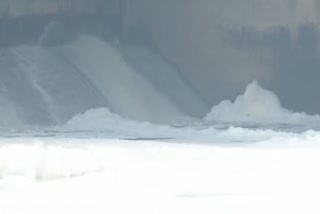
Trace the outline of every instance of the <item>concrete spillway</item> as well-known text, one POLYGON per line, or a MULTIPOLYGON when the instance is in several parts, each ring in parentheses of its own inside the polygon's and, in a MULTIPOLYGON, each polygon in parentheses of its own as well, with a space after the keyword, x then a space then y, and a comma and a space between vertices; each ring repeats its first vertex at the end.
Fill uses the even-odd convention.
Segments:
POLYGON ((209 108, 206 103, 214 105, 225 99, 232 99, 242 92, 247 84, 256 80, 264 87, 275 92, 279 97, 284 107, 300 112, 319 113, 320 106, 319 87, 318 81, 319 77, 319 14, 320 4, 314 0, 292 0, 262 2, 258 0, 233 1, 185 0, 138 0, 134 1, 118 0, 70 0, 66 1, 52 0, 33 1, 21 0, 0 0, 1 94, 1 108, 12 121, 22 119, 32 124, 48 124, 63 123, 75 113, 82 112, 88 108, 106 106, 115 112, 129 118, 168 123, 167 119, 188 116, 201 118, 209 108), (76 104, 64 104, 73 96, 76 104), (64 90, 65 94, 55 91, 61 88, 65 89, 68 84, 68 90, 64 90), (87 39, 83 39, 82 35, 90 35, 91 43, 87 39), (71 90, 70 84, 78 88, 78 92, 71 90), (104 70, 114 70, 114 73, 104 73, 104 70), (29 103, 27 96, 33 97, 29 103), (128 108, 133 101, 135 104, 128 108), (137 90, 130 90, 142 86, 137 90), (22 91, 21 95, 15 91, 22 91), (159 111, 154 110, 156 105, 159 111), (162 115, 171 115, 166 118, 162 115))
POLYGON ((102 107, 108 108, 113 112, 130 119, 160 123, 171 123, 192 118, 201 118, 209 109, 205 103, 186 81, 168 64, 160 57, 141 47, 116 45, 93 36, 79 35, 73 40, 63 45, 45 46, 40 44, 23 45, 15 47, 1 49, 0 71, 0 126, 7 128, 24 127, 63 124, 69 120, 75 115, 90 109, 102 107))

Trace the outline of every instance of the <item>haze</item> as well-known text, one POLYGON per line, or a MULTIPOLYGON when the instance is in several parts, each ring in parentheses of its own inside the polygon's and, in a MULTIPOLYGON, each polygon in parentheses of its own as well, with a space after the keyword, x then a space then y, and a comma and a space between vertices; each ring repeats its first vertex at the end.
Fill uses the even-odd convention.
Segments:
MULTIPOLYGON (((152 95, 154 100, 150 106, 167 106, 169 112, 177 112, 201 118, 210 110, 210 106, 216 105, 223 100, 232 99, 241 94, 249 83, 255 80, 265 88, 275 93, 280 99, 282 106, 290 110, 312 114, 320 113, 319 76, 319 15, 320 3, 315 0, 272 0, 268 1, 254 0, 235 1, 211 0, 138 0, 134 1, 118 0, 94 0, 90 1, 76 0, 63 1, 53 0, 34 1, 20 0, 9 1, 0 0, 1 31, 0 36, 1 53, 6 63, 2 65, 1 75, 2 81, 1 98, 3 113, 15 106, 15 113, 5 114, 18 119, 26 111, 30 113, 24 118, 31 118, 34 123, 46 123, 50 121, 60 121, 65 122, 75 114, 91 108, 104 106, 109 101, 108 107, 117 106, 115 112, 133 119, 150 120, 141 116, 140 112, 125 107, 128 102, 118 101, 110 102, 97 81, 93 84, 104 98, 94 100, 89 93, 98 93, 86 89, 83 83, 77 83, 83 97, 88 97, 76 107, 65 103, 65 100, 70 100, 69 95, 57 96, 50 85, 60 85, 66 92, 67 86, 58 78, 53 82, 53 75, 57 76, 56 70, 67 69, 66 65, 60 65, 55 68, 49 66, 53 59, 51 53, 42 55, 50 57, 39 62, 37 57, 29 60, 49 74, 44 78, 36 75, 41 84, 37 86, 28 78, 38 94, 49 94, 50 100, 44 98, 40 101, 23 86, 27 80, 13 78, 14 72, 8 70, 8 58, 6 50, 25 45, 35 45, 48 48, 60 47, 75 41, 79 35, 88 34, 104 39, 107 43, 146 48, 151 54, 158 55, 157 62, 164 61, 177 71, 181 77, 174 76, 176 82, 166 83, 165 76, 171 76, 162 70, 154 64, 148 64, 149 70, 158 70, 157 77, 152 74, 143 73, 142 81, 152 79, 151 83, 145 83, 137 85, 149 84, 156 89, 148 90, 141 89, 140 97, 149 97, 142 92, 155 90, 159 99, 152 95), (159 101, 168 97, 179 97, 184 101, 169 103, 172 101, 159 101), (178 91, 173 85, 185 81, 178 91), (189 106, 195 102, 199 103, 187 109, 180 106, 189 106), (20 88, 15 87, 17 81, 21 81, 20 88), (191 94, 187 99, 186 93, 191 94), (21 106, 26 107, 21 111, 21 106), (35 118, 35 113, 40 118, 35 118), (155 81, 162 78, 160 82, 155 81)), ((120 48, 125 61, 139 71, 146 67, 142 62, 148 63, 146 52, 140 52, 139 64, 133 56, 138 54, 134 51, 129 51, 125 48, 120 48)), ((77 57, 77 69, 83 71, 90 81, 98 80, 97 72, 86 70, 86 66, 91 63, 97 64, 102 56, 97 56, 85 65, 81 59, 89 60, 87 54, 77 57)), ((146 102, 136 99, 137 109, 146 102)), ((68 53, 63 53, 62 56, 72 61, 74 57, 68 58, 68 53)), ((24 50, 23 54, 31 56, 30 52, 24 50)), ((9 63, 12 69, 16 71, 15 65, 9 63)), ((73 83, 66 81, 66 77, 61 77, 66 82, 73 83)), ((137 82, 132 82, 132 88, 137 82)), ((130 75, 123 78, 128 79, 130 75)))

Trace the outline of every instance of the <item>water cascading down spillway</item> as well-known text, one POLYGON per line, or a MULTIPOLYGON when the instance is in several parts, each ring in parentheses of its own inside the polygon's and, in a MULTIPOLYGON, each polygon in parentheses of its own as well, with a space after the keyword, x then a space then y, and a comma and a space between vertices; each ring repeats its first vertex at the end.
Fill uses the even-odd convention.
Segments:
MULTIPOLYGON (((68 3, 77 1, 65 1, 60 5, 50 1, 51 6, 43 7, 50 11, 38 9, 45 14, 30 15, 22 8, 14 7, 24 5, 13 1, 7 12, 8 16, 2 20, 2 28, 11 23, 11 31, 23 31, 25 38, 11 38, 3 33, 0 52, 0 128, 22 128, 34 126, 62 125, 75 115, 90 109, 102 107, 108 108, 113 112, 130 119, 160 123, 170 123, 193 118, 203 117, 208 110, 208 106, 176 70, 161 57, 153 53, 147 48, 131 44, 121 44, 119 37, 119 30, 116 26, 118 13, 113 14, 104 10, 92 14, 95 9, 88 1, 81 1, 73 5, 68 3), (106 18, 106 22, 100 21, 101 17, 106 18), (19 28, 19 24, 23 24, 23 29, 19 28), (105 22, 105 26, 99 25, 105 22)), ((117 2, 110 1, 110 7, 116 8, 117 2)), ((37 4, 37 10, 42 4, 37 4)))

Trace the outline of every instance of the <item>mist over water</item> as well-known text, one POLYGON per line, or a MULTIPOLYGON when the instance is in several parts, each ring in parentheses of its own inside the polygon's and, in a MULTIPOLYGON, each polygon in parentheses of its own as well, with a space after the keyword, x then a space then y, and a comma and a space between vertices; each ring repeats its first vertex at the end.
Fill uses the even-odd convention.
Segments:
MULTIPOLYGON (((63 125, 75 115, 90 109, 102 107, 108 108, 113 112, 130 119, 158 123, 170 123, 193 118, 200 118, 209 110, 207 105, 184 79, 160 57, 141 47, 126 47, 107 42, 94 36, 80 35, 73 41, 60 45, 49 45, 50 37, 46 35, 51 28, 55 28, 56 22, 48 27, 38 44, 28 45, 22 45, 1 50, 0 73, 0 86, 1 117, 0 121, 1 128, 16 128, 38 126, 63 125)), ((49 35, 56 39, 61 36, 49 35)))
POLYGON ((140 124, 133 121, 167 124, 179 124, 190 125, 194 122, 200 123, 222 123, 242 125, 255 122, 258 128, 262 124, 277 124, 306 125, 303 131, 312 126, 316 128, 320 120, 318 115, 312 116, 302 113, 296 113, 283 107, 280 99, 271 91, 264 89, 255 81, 248 85, 243 95, 239 95, 233 103, 227 100, 222 102, 211 109, 183 76, 159 56, 143 47, 134 45, 124 45, 114 41, 109 42, 92 35, 79 35, 70 41, 60 44, 64 36, 52 34, 49 31, 61 31, 61 26, 55 22, 49 24, 44 33, 37 44, 27 44, 9 48, 1 49, 1 55, 0 110, 1 115, 0 130, 17 129, 26 129, 37 127, 60 127, 59 130, 115 130, 119 129, 125 132, 140 124))
POLYGON ((254 0, 234 1, 212 0, 200 0, 196 2, 191 0, 163 1, 142 1, 147 5, 144 9, 137 9, 136 16, 146 22, 154 36, 159 43, 160 48, 174 61, 178 64, 188 78, 209 102, 216 105, 223 100, 236 98, 251 81, 256 80, 265 88, 275 92, 282 102, 283 107, 299 112, 303 111, 312 114, 319 113, 320 106, 318 93, 319 65, 319 2, 315 0, 272 0, 268 1, 254 0), (162 10, 158 8, 165 8, 166 16, 162 10))
MULTIPOLYGON (((131 120, 148 121, 158 123, 172 123, 185 120, 201 120, 210 110, 210 104, 217 105, 223 100, 236 98, 252 80, 257 80, 261 86, 275 93, 284 109, 289 109, 293 112, 306 112, 310 114, 317 114, 319 107, 318 90, 319 46, 318 13, 319 3, 313 0, 303 1, 270 1, 266 2, 247 0, 243 2, 217 0, 213 1, 179 1, 169 2, 151 1, 147 3, 142 0, 134 4, 128 3, 124 11, 114 11, 115 15, 111 18, 104 17, 110 28, 102 28, 98 14, 89 20, 85 15, 76 15, 72 21, 68 22, 68 17, 45 17, 50 20, 42 30, 41 35, 29 41, 22 40, 0 50, 0 103, 1 119, 0 126, 10 128, 41 126, 63 125, 74 116, 91 109, 104 108, 131 120), (165 8, 169 16, 164 16, 161 12, 165 8), (103 32, 112 36, 102 39, 103 32), (165 61, 160 54, 169 59, 170 63, 165 61), (91 32, 89 36, 83 32, 91 32)), ((220 114, 216 114, 214 121, 227 120, 220 114)), ((10 37, 9 31, 1 34, 2 38, 10 37)), ((28 32, 28 25, 23 25, 23 29, 28 32)), ((32 26, 32 21, 29 21, 31 36, 32 26)))

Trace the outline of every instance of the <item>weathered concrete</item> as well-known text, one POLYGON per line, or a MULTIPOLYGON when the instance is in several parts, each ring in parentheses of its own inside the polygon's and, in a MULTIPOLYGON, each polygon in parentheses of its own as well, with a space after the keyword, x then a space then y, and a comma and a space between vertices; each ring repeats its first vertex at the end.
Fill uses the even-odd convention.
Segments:
POLYGON ((312 59, 316 57, 319 49, 318 39, 307 39, 307 37, 318 38, 319 34, 320 14, 320 3, 316 0, 246 0, 242 1, 232 0, 139 0, 132 1, 127 0, 127 4, 125 24, 128 33, 136 26, 144 25, 144 29, 151 32, 154 41, 164 55, 175 63, 201 92, 209 100, 214 104, 226 98, 233 98, 244 90, 245 85, 253 80, 257 80, 263 85, 276 92, 288 107, 300 111, 319 112, 320 104, 313 101, 315 97, 320 98, 314 91, 320 90, 316 84, 302 92, 295 89, 298 82, 294 78, 306 81, 319 78, 316 73, 318 69, 317 60, 310 62, 302 56, 307 56, 312 59), (309 71, 293 71, 298 67, 302 68, 307 64, 309 71), (290 67, 286 65, 290 63, 297 63, 290 67), (313 98, 306 99, 311 93, 313 98), (309 41, 309 47, 305 41, 309 41), (301 56, 296 55, 299 51, 301 56))
POLYGON ((109 13, 113 13, 116 9, 118 2, 118 0, 0 0, 0 17, 13 17, 31 15, 45 15, 61 13, 95 13, 100 12, 109 13))
POLYGON ((45 32, 51 22, 58 22, 61 30, 57 30, 52 35, 57 35, 57 31, 61 38, 50 38, 50 42, 43 42, 46 44, 51 44, 60 43, 64 40, 72 39, 73 34, 84 32, 99 35, 105 38, 113 37, 120 32, 121 25, 118 20, 120 15, 119 8, 119 4, 118 0, 0 0, 0 47, 7 47, 32 42, 38 42, 45 32))
MULTIPOLYGON (((316 0, 200 0, 0 0, 0 25, 1 29, 13 29, 12 33, 1 30, 0 35, 5 44, 10 45, 23 38, 12 39, 10 35, 19 35, 24 25, 24 17, 30 17, 34 20, 49 14, 54 15, 61 14, 80 13, 83 19, 83 14, 93 14, 93 20, 99 20, 98 23, 105 26, 115 26, 116 30, 120 36, 125 41, 144 44, 156 49, 164 56, 176 65, 208 101, 215 104, 226 98, 231 99, 242 92, 245 86, 253 80, 258 80, 263 86, 276 92, 288 107, 299 111, 316 112, 320 113, 320 94, 316 93, 320 89, 316 80, 320 78, 319 72, 320 66, 319 62, 320 32, 320 2, 316 0), (11 23, 12 17, 20 17, 19 21, 11 23), (306 87, 295 87, 302 84, 306 87), (97 18, 96 14, 104 14, 97 18), (310 83, 304 85, 301 81, 310 83)), ((74 21, 69 23, 68 28, 78 22, 74 21)), ((43 27, 43 23, 38 31, 38 35, 43 27)), ((94 25, 89 21, 86 26, 94 25)))

